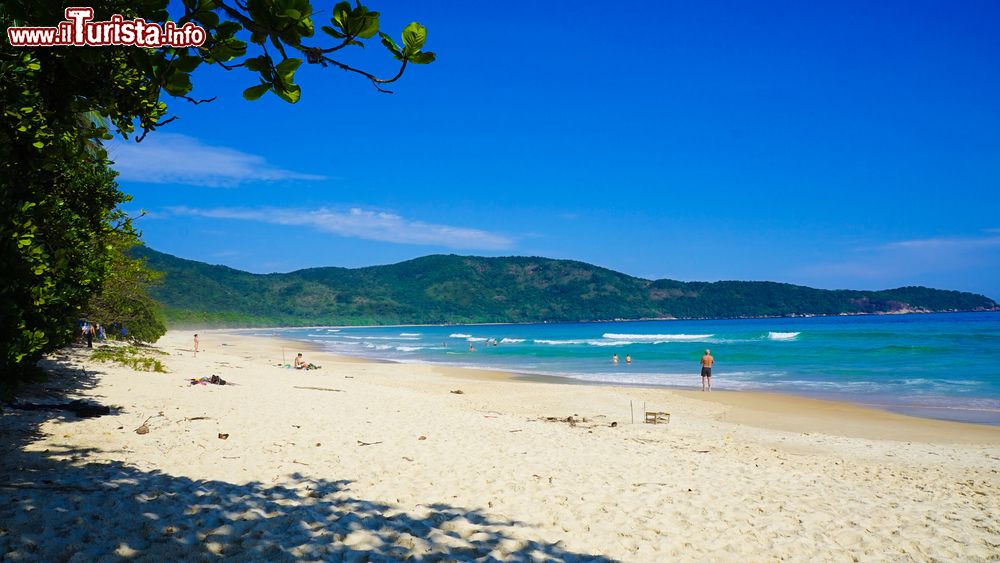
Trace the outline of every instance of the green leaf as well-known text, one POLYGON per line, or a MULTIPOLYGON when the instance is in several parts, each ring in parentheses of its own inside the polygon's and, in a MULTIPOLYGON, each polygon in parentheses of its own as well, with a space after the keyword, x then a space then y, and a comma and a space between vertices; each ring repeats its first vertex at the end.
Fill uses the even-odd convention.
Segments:
POLYGON ((252 71, 259 72, 264 71, 268 66, 267 58, 264 55, 259 56, 247 59, 244 64, 246 68, 252 71))
POLYGON ((270 87, 270 84, 261 84, 259 85, 250 87, 243 91, 243 97, 247 100, 251 101, 259 99, 263 94, 267 92, 270 87))
POLYGON ((378 32, 381 39, 382 44, 398 59, 402 59, 403 57, 402 53, 398 45, 393 41, 391 37, 382 32, 378 32))
POLYGON ((163 87, 167 92, 169 94, 173 96, 182 96, 187 94, 193 87, 190 79, 190 75, 177 71, 171 73, 163 87))
POLYGON ((217 34, 225 37, 229 37, 233 35, 242 28, 237 22, 231 21, 225 21, 218 25, 216 30, 217 34))
POLYGON ((333 17, 331 21, 343 30, 346 26, 348 15, 351 11, 351 7, 349 2, 343 1, 335 5, 333 12, 333 17))
POLYGON ((409 57, 408 62, 415 64, 428 64, 435 61, 436 57, 435 53, 431 52, 420 52, 422 53, 417 53, 409 57))
POLYGON ((404 28, 402 35, 403 41, 406 48, 406 53, 410 54, 418 52, 423 46, 426 40, 426 28, 417 22, 412 22, 404 28))
POLYGON ((196 56, 180 56, 174 63, 176 69, 185 73, 192 73, 201 63, 203 58, 196 56))
POLYGON ((290 80, 295 71, 302 64, 302 59, 296 58, 289 58, 284 60, 276 66, 277 74, 286 80, 290 80))
POLYGON ((45 145, 45 143, 40 141, 35 141, 37 142, 32 143, 33 146, 39 149, 43 148, 45 145))
POLYGON ((335 38, 342 39, 346 37, 345 35, 337 31, 329 26, 322 26, 321 29, 326 33, 331 36, 335 38))
POLYGON ((219 25, 219 15, 212 11, 203 10, 196 13, 194 17, 207 28, 212 29, 219 25))
POLYGON ((299 100, 301 91, 299 86, 293 84, 284 89, 275 90, 277 95, 287 102, 295 104, 299 100))
POLYGON ((379 31, 379 18, 380 14, 377 12, 368 12, 365 16, 361 24, 357 33, 357 37, 368 39, 373 37, 379 31))

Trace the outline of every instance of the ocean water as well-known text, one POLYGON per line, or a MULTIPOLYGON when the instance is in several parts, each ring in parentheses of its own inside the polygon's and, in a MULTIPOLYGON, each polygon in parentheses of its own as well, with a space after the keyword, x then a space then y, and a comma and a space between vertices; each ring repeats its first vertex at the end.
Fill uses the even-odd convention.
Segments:
POLYGON ((404 362, 420 362, 505 370, 518 373, 561 377, 580 382, 700 388, 699 359, 707 347, 717 360, 713 373, 714 389, 770 391, 841 400, 932 418, 1000 424, 1000 313, 939 314, 692 321, 656 321, 589 323, 314 328, 255 331, 319 344, 334 353, 404 362), (615 366, 610 359, 616 352, 621 361, 615 366), (625 355, 632 355, 632 365, 625 364, 625 355))

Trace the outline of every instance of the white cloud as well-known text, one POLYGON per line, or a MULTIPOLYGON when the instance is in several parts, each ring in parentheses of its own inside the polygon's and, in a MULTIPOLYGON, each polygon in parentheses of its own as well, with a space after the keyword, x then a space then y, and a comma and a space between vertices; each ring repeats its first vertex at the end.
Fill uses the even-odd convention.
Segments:
POLYGON ((879 246, 879 250, 953 250, 967 250, 1000 246, 1000 233, 994 229, 987 229, 986 233, 992 233, 988 236, 972 237, 944 237, 898 241, 879 246))
POLYGON ((269 164, 264 157, 225 147, 207 145, 192 137, 180 134, 158 132, 146 138, 142 143, 118 142, 108 145, 108 152, 122 180, 161 184, 169 183, 213 187, 233 187, 244 183, 257 182, 299 180, 304 181, 323 180, 324 176, 302 173, 284 169, 269 164))
POLYGON ((877 245, 853 248, 854 254, 846 260, 809 265, 798 269, 797 273, 811 279, 820 279, 834 277, 839 279, 877 282, 891 280, 895 283, 905 283, 925 277, 948 273, 979 272, 981 276, 984 268, 995 271, 992 265, 996 264, 997 252, 1000 248, 1000 234, 988 229, 980 236, 951 236, 895 241, 877 245))
POLYGON ((221 219, 247 220, 281 225, 304 226, 342 236, 403 244, 438 246, 456 249, 502 250, 510 248, 514 244, 510 238, 478 229, 427 223, 408 219, 391 213, 354 208, 344 211, 324 208, 314 209, 266 208, 225 208, 197 209, 185 207, 170 208, 172 214, 221 219))

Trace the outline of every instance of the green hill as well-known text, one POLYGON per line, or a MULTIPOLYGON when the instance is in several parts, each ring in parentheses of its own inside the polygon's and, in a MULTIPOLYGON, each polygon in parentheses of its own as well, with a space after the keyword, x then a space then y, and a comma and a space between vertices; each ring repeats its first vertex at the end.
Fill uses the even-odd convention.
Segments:
POLYGON ((654 318, 721 318, 769 316, 857 314, 865 313, 999 310, 997 303, 985 296, 963 292, 914 287, 877 291, 823 290, 781 283, 729 281, 711 283, 640 279, 582 262, 531 257, 488 258, 437 254, 390 265, 352 269, 333 267, 307 269, 283 274, 256 274, 179 258, 143 247, 135 250, 154 269, 165 273, 163 283, 153 288, 153 296, 164 305, 168 321, 173 325, 261 326, 576 321, 654 318))

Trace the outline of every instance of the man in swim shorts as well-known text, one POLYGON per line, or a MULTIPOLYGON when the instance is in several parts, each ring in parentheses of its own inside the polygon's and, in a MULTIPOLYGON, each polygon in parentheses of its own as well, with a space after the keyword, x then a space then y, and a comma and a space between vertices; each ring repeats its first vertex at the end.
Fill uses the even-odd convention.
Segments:
POLYGON ((701 368, 702 390, 711 392, 711 371, 714 363, 714 359, 711 355, 709 349, 706 349, 704 354, 701 359, 701 368))

